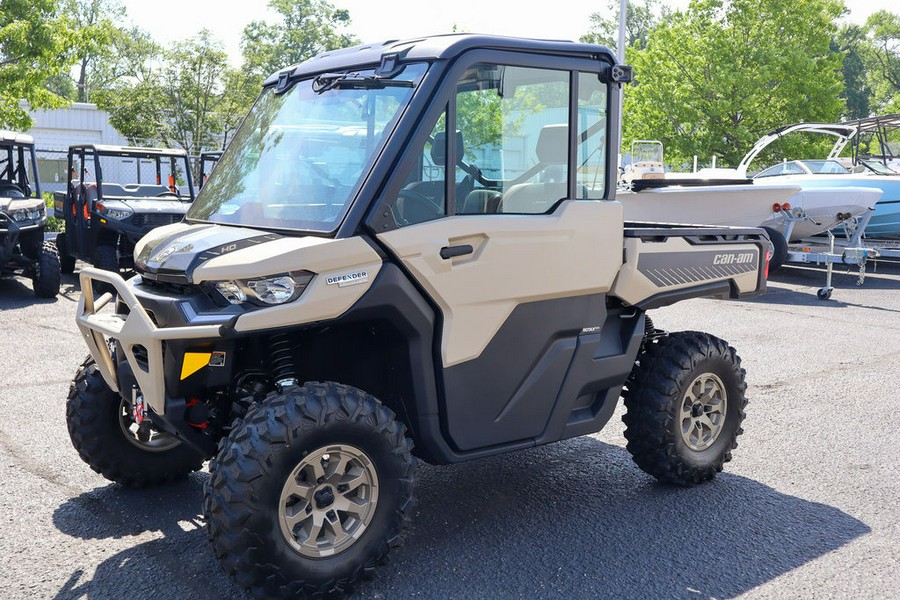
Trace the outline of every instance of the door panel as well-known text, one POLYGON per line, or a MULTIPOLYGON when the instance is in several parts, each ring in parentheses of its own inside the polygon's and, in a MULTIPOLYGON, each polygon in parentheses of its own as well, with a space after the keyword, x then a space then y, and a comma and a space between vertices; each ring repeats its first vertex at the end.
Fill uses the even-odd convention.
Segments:
POLYGON ((528 302, 608 292, 621 265, 623 241, 622 205, 615 201, 565 201, 550 215, 466 215, 446 218, 381 233, 378 237, 403 263, 443 312, 443 329, 440 333, 442 365, 446 368, 477 358, 517 306, 528 302), (441 258, 441 248, 471 244, 473 253, 446 259, 441 258))
POLYGON ((622 206, 616 201, 565 201, 550 215, 521 215, 457 216, 407 227, 378 235, 439 307, 443 318, 439 337, 445 428, 454 445, 464 451, 538 436, 545 430, 582 329, 602 327, 605 313, 605 297, 622 263, 622 206), (473 251, 442 259, 441 249, 470 245, 473 251))

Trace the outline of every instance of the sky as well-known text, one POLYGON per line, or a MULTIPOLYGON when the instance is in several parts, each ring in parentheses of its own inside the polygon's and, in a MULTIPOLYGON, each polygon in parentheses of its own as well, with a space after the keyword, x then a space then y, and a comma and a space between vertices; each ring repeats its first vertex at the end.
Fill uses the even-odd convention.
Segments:
MULTIPOLYGON (((540 4, 519 0, 456 0, 452 2, 426 2, 422 0, 329 0, 337 7, 349 10, 352 22, 349 30, 364 42, 400 39, 451 32, 455 25, 458 31, 539 38, 576 40, 588 30, 590 14, 605 9, 607 0, 559 0, 540 10, 540 4)), ((149 31, 155 40, 164 45, 193 36, 205 27, 224 44, 233 64, 240 64, 240 38, 244 27, 252 20, 275 21, 275 15, 267 7, 268 0, 238 0, 231 2, 215 0, 123 0, 132 23, 149 31)), ((844 0, 850 11, 850 21, 861 23, 874 11, 891 8, 894 0, 844 0)), ((689 0, 668 0, 667 4, 674 8, 684 8, 689 0)))

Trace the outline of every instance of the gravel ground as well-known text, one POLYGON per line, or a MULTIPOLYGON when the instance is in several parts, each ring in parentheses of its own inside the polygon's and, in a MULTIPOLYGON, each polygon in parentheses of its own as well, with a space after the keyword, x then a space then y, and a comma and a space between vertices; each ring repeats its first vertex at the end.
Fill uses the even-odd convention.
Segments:
MULTIPOLYGON (((636 468, 625 450, 619 413, 600 434, 527 451, 448 467, 421 466, 416 514, 407 542, 373 580, 359 588, 356 598, 533 598, 537 597, 708 598, 742 597, 763 598, 891 598, 900 596, 900 483, 897 391, 900 381, 900 267, 881 264, 860 288, 853 277, 838 274, 833 299, 823 302, 814 297, 824 278, 820 270, 791 267, 773 277, 766 297, 747 302, 692 300, 652 313, 657 325, 668 330, 701 329, 727 339, 738 351, 748 372, 750 406, 734 460, 714 482, 688 490, 659 485, 636 468)), ((27 280, 0 279, 0 354, 5 372, 0 378, 0 589, 4 598, 246 598, 215 562, 199 512, 204 471, 182 483, 149 491, 129 491, 107 482, 82 463, 71 446, 65 426, 64 405, 69 381, 87 351, 73 323, 79 293, 74 278, 64 276, 63 295, 51 301, 34 300, 27 280)))

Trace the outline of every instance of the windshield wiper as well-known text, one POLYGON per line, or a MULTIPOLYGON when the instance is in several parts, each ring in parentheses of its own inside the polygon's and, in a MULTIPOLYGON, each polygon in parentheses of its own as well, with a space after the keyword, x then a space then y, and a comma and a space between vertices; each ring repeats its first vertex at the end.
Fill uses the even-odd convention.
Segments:
POLYGON ((333 89, 383 89, 389 87, 401 87, 410 88, 414 87, 414 82, 409 80, 399 80, 370 75, 361 75, 357 73, 325 73, 318 76, 313 80, 312 86, 313 92, 320 93, 333 89))

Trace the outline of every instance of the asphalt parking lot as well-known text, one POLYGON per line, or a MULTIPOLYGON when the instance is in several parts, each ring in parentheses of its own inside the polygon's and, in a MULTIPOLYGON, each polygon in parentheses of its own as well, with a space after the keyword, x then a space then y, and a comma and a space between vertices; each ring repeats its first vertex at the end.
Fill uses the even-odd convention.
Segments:
MULTIPOLYGON (((627 453, 618 416, 599 434, 529 451, 448 467, 421 466, 416 514, 406 545, 356 593, 356 598, 887 598, 900 596, 900 433, 900 366, 900 266, 883 264, 858 288, 854 276, 838 274, 832 300, 818 301, 815 293, 825 279, 821 270, 788 267, 771 279, 767 296, 750 302, 690 301, 651 313, 659 328, 704 330, 725 338, 738 350, 748 374, 750 405, 735 459, 715 481, 689 490, 660 486, 634 466, 627 453)), ((148 491, 125 490, 93 473, 76 455, 65 428, 64 407, 69 380, 87 352, 73 321, 79 292, 74 277, 64 275, 62 295, 51 301, 35 300, 27 280, 0 279, 0 524, 0 595, 4 598, 100 598, 235 599, 247 597, 222 572, 206 539, 200 511, 203 471, 182 483, 148 491)))

